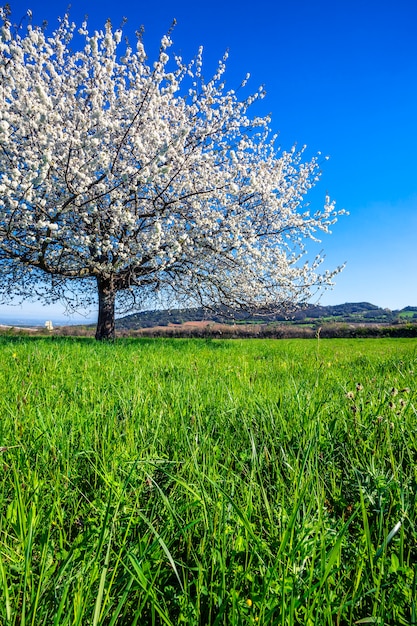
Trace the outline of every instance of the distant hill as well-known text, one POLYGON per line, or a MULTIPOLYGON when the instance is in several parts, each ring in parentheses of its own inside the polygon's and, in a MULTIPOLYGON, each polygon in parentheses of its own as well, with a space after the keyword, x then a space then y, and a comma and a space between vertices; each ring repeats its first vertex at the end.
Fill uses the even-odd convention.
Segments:
POLYGON ((361 302, 328 306, 316 305, 310 305, 303 307, 288 315, 273 313, 260 316, 224 308, 214 312, 199 308, 178 309, 145 311, 122 317, 117 320, 117 330, 137 330, 143 328, 163 327, 190 322, 210 321, 218 323, 243 323, 247 324, 280 322, 287 324, 299 325, 314 322, 332 322, 393 324, 411 322, 417 322, 417 307, 408 306, 400 310, 391 311, 366 302, 361 302))

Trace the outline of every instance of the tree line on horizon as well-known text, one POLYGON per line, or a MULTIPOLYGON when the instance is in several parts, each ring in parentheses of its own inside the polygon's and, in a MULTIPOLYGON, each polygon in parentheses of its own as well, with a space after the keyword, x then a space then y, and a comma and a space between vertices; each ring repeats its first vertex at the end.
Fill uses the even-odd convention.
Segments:
POLYGON ((208 321, 220 324, 266 324, 276 322, 298 325, 308 322, 332 321, 336 322, 359 323, 395 324, 401 322, 417 322, 417 307, 408 306, 400 310, 391 311, 366 302, 360 303, 346 303, 338 305, 311 305, 300 307, 290 315, 273 312, 269 314, 255 315, 236 310, 225 308, 212 311, 200 308, 161 310, 153 310, 136 313, 122 317, 117 320, 117 326, 120 331, 160 326, 179 325, 188 322, 208 321))

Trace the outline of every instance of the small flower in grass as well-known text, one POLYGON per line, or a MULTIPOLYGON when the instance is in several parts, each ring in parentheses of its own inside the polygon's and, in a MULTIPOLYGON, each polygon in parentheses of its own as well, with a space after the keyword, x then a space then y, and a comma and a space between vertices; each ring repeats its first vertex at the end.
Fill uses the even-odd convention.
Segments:
POLYGON ((350 392, 347 392, 346 396, 348 399, 352 399, 353 401, 354 397, 355 397, 353 392, 352 391, 348 391, 350 392))
POLYGON ((249 608, 252 607, 253 603, 251 599, 249 598, 247 599, 246 600, 246 604, 249 608))
POLYGON ((12 357, 13 359, 17 359, 17 353, 15 352, 13 352, 12 357))
POLYGON ((408 387, 404 387, 406 388, 401 389, 401 393, 408 393, 410 392, 410 388, 408 387))
POLYGON ((363 389, 363 385, 359 383, 357 383, 356 386, 356 390, 358 391, 362 391, 363 389))
POLYGON ((391 394, 392 396, 396 396, 398 393, 398 388, 397 390, 394 386, 391 390, 391 394))

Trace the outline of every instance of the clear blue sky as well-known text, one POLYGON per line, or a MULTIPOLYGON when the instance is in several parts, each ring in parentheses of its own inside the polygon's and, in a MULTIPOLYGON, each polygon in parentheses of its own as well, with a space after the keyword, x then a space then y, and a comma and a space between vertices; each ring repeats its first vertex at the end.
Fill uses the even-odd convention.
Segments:
MULTIPOLYGON (((247 72, 251 73, 250 87, 266 86, 267 96, 257 112, 272 113, 272 129, 279 133, 281 145, 288 150, 294 143, 308 145, 308 157, 320 151, 331 159, 324 163, 322 180, 310 198, 319 207, 326 192, 351 214, 336 223, 332 235, 325 238, 322 243, 328 268, 347 262, 345 270, 336 279, 336 287, 322 296, 322 304, 364 301, 394 309, 417 303, 417 0, 257 0, 212 0, 205 2, 186 0, 164 0, 141 2, 131 0, 71 1, 71 18, 78 23, 88 14, 90 27, 100 29, 109 16, 116 27, 127 17, 126 33, 133 39, 135 30, 143 24, 145 46, 151 58, 157 52, 160 39, 175 17, 177 24, 173 36, 175 50, 187 58, 192 58, 201 44, 205 50, 206 77, 211 73, 225 49, 229 49, 227 80, 231 88, 238 85, 247 72)), ((31 8, 35 24, 46 19, 54 28, 57 16, 66 13, 68 0, 10 0, 15 22, 31 8)), ((32 303, 18 313, 41 311, 44 319, 58 315, 59 307, 44 309, 32 303)))

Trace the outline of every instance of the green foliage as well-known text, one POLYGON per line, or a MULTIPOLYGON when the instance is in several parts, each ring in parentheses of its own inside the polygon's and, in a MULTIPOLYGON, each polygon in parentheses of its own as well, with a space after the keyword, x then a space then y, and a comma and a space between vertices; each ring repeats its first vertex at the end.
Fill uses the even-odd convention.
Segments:
POLYGON ((318 337, 316 341, 262 341, 127 339, 110 346, 87 339, 0 337, 0 462, 0 623, 8 626, 125 625, 281 625, 414 624, 416 619, 417 541, 416 515, 417 443, 417 341, 413 339, 329 340, 318 337))
POLYGON ((208 311, 201 308, 178 309, 147 311, 131 314, 117 320, 117 326, 120 331, 135 330, 142 328, 163 327, 173 324, 181 324, 188 321, 203 321, 208 320, 219 323, 257 324, 264 323, 270 324, 274 322, 289 323, 295 327, 306 323, 327 324, 347 323, 352 324, 395 324, 401 321, 410 322, 417 318, 417 307, 407 307, 400 311, 391 311, 366 302, 325 306, 319 305, 310 305, 299 307, 291 314, 272 312, 270 314, 254 315, 241 310, 234 310, 226 307, 220 308, 215 311, 208 311))

